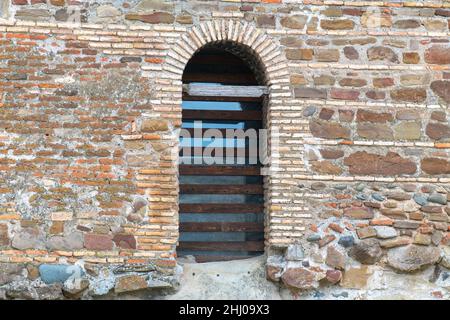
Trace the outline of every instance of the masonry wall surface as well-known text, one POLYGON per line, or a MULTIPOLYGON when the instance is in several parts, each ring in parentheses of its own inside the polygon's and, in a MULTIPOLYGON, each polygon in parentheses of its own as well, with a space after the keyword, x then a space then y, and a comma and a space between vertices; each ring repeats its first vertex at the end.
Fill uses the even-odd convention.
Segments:
POLYGON ((269 90, 266 126, 271 130, 271 166, 265 184, 267 277, 294 291, 317 289, 322 282, 363 290, 374 267, 408 273, 436 266, 444 276, 449 265, 450 137, 450 47, 449 43, 450 1, 419 2, 285 1, 108 1, 14 0, 3 3, 0 25, 0 246, 0 297, 58 297, 62 290, 68 299, 147 289, 175 287, 179 271, 175 250, 178 238, 178 187, 177 176, 178 132, 181 122, 181 78, 185 64, 197 49, 210 42, 227 40, 252 49, 265 67, 269 90), (69 282, 81 278, 82 285, 73 290, 69 282))

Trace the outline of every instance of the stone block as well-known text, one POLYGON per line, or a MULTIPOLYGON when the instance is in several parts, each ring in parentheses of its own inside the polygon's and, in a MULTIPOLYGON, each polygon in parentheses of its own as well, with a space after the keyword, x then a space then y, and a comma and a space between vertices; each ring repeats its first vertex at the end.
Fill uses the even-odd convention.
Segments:
POLYGON ((83 269, 77 265, 53 264, 43 264, 39 266, 39 272, 41 280, 46 284, 63 283, 70 278, 76 279, 80 278, 85 274, 83 269))

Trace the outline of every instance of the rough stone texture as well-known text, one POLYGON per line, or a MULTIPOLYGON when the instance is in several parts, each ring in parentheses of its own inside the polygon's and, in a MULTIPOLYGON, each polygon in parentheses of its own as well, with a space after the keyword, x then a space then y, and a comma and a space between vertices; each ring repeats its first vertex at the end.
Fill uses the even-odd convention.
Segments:
POLYGON ((79 278, 83 275, 84 271, 78 266, 62 265, 53 265, 43 264, 39 266, 39 271, 40 277, 43 282, 47 284, 59 283, 63 283, 71 277, 75 278, 79 278))
POLYGON ((187 263, 183 264, 183 274, 180 280, 180 289, 174 294, 163 297, 164 299, 173 300, 183 299, 188 300, 196 299, 203 300, 213 300, 218 299, 233 300, 258 300, 262 299, 271 300, 277 300, 281 299, 278 286, 275 284, 265 279, 265 258, 262 256, 249 259, 224 262, 200 263, 187 263))
POLYGON ((129 20, 135 20, 147 23, 153 24, 157 24, 161 23, 168 24, 173 23, 175 19, 173 15, 169 13, 161 12, 154 12, 156 13, 148 14, 130 14, 126 15, 126 19, 129 20))
POLYGON ((450 64, 450 47, 446 47, 438 45, 435 45, 425 51, 425 61, 428 63, 433 64, 446 65, 450 64))
POLYGON ((85 279, 81 279, 77 284, 76 286, 69 286, 65 283, 62 289, 63 290, 63 294, 66 298, 76 300, 82 298, 82 297, 85 292, 85 291, 89 289, 90 282, 89 281, 85 279))
POLYGON ((442 255, 442 259, 440 263, 443 266, 448 269, 450 269, 450 247, 446 246, 447 247, 443 247, 442 255))
POLYGON ((359 238, 360 239, 364 239, 374 237, 376 236, 376 232, 374 228, 370 226, 368 227, 358 228, 357 230, 357 234, 359 238))
POLYGON ((354 245, 354 237, 352 236, 342 236, 337 243, 346 248, 351 247, 354 245))
POLYGON ((431 88, 436 95, 437 95, 447 103, 450 103, 450 81, 435 81, 431 83, 431 88))
POLYGON ((426 134, 432 139, 437 140, 446 139, 450 139, 450 126, 445 124, 439 123, 429 123, 426 128, 426 134))
POLYGON ((395 83, 393 78, 377 78, 373 79, 373 84, 375 88, 384 88, 394 86, 395 83))
POLYGON ((286 58, 290 60, 313 60, 314 52, 312 49, 286 49, 285 54, 286 54, 286 58))
POLYGON ((307 21, 307 17, 302 15, 297 15, 295 16, 290 16, 284 17, 281 19, 280 20, 281 25, 287 28, 294 29, 302 29, 304 28, 307 21))
POLYGON ((359 58, 359 54, 357 50, 353 47, 345 47, 344 50, 344 54, 347 59, 352 60, 357 60, 359 58))
POLYGON ((312 169, 316 172, 317 172, 325 174, 333 174, 337 175, 341 174, 343 170, 338 166, 329 161, 316 161, 312 163, 312 169))
POLYGON ((426 90, 422 89, 413 89, 405 88, 407 89, 402 89, 394 90, 390 92, 391 98, 395 101, 400 101, 407 102, 420 103, 425 101, 427 96, 426 90))
POLYGON ((394 51, 390 48, 386 47, 376 46, 376 47, 369 48, 367 52, 367 56, 370 61, 378 61, 378 60, 390 62, 394 63, 398 63, 399 61, 397 56, 394 51))
POLYGON ((45 249, 45 236, 42 231, 34 228, 25 228, 19 233, 15 234, 12 240, 12 247, 16 249, 22 250, 27 249, 45 249))
POLYGON ((396 230, 394 228, 385 226, 374 226, 375 229, 377 237, 383 239, 393 238, 397 236, 398 234, 396 230))
POLYGON ((136 240, 134 236, 132 235, 120 234, 116 234, 112 239, 113 241, 118 247, 126 249, 136 249, 136 240))
POLYGON ((420 269, 431 264, 435 263, 439 260, 440 256, 440 250, 435 247, 429 247, 413 245, 396 248, 389 251, 387 256, 389 265, 397 270, 404 272, 412 272, 420 269))
POLYGON ((274 27, 275 25, 276 19, 275 21, 275 16, 271 15, 261 15, 256 18, 257 25, 261 27, 274 27))
POLYGON ((392 26, 392 19, 391 15, 385 13, 373 14, 373 12, 367 11, 361 16, 361 23, 364 27, 369 28, 383 27, 387 27, 388 28, 392 26))
POLYGON ((321 156, 325 159, 336 159, 341 158, 344 156, 344 152, 342 150, 332 149, 321 149, 320 152, 321 156))
POLYGON ((267 280, 275 282, 279 282, 280 280, 281 275, 282 271, 282 268, 280 267, 268 265, 266 267, 266 274, 267 280))
POLYGON ((8 226, 5 224, 0 224, 0 246, 5 246, 9 245, 10 241, 8 233, 8 226))
POLYGON ((316 281, 314 272, 304 268, 291 268, 284 272, 281 278, 282 282, 289 288, 293 290, 310 290, 316 288, 318 285, 317 281, 316 281))
POLYGON ((7 264, 3 263, 1 264, 0 265, 0 286, 4 285, 15 280, 20 280, 21 274, 22 276, 23 267, 17 264, 7 264))
POLYGON ((358 100, 360 93, 359 91, 353 90, 336 89, 332 88, 334 89, 331 89, 331 93, 330 95, 332 99, 343 100, 349 100, 351 101, 358 100))
POLYGON ((366 208, 352 207, 354 208, 349 208, 344 210, 344 216, 346 216, 350 218, 359 219, 368 219, 373 217, 373 212, 370 208, 366 208))
POLYGON ((0 17, 3 18, 8 18, 10 14, 10 2, 8 1, 3 1, 1 5, 0 3, 0 17))
POLYGON ((414 52, 405 52, 407 53, 403 53, 403 63, 408 64, 418 64, 420 61, 420 57, 418 53, 414 52))
POLYGON ((145 120, 142 122, 141 129, 142 132, 149 132, 162 131, 166 131, 168 130, 168 126, 167 122, 161 120, 157 120, 149 119, 150 120, 145 120))
POLYGON ((340 283, 342 287, 347 288, 360 289, 364 288, 367 284, 368 280, 371 275, 371 271, 369 270, 367 266, 362 266, 359 268, 352 268, 345 270, 342 281, 340 283))
POLYGON ((395 138, 399 140, 419 140, 421 137, 421 129, 422 129, 419 123, 415 122, 404 122, 397 125, 394 130, 395 130, 395 138))
POLYGON ((331 283, 331 284, 335 284, 342 280, 342 272, 338 270, 327 270, 326 275, 326 277, 327 281, 331 283))
POLYGON ((357 133, 360 137, 368 139, 377 140, 392 140, 394 136, 393 130, 387 125, 383 124, 363 123, 357 125, 357 133))
POLYGON ((137 275, 128 275, 130 276, 126 276, 120 277, 118 278, 114 289, 116 293, 121 293, 140 290, 144 289, 148 287, 146 279, 144 277, 137 275))
POLYGON ((295 91, 295 96, 298 98, 308 98, 325 99, 327 95, 326 91, 318 89, 312 88, 296 88, 295 91))
POLYGON ((421 167, 423 171, 427 173, 432 175, 445 174, 450 174, 450 162, 445 159, 433 158, 426 158, 421 161, 421 167))
POLYGON ((356 245, 352 247, 349 253, 350 256, 361 263, 367 265, 371 265, 377 263, 382 257, 383 253, 378 241, 374 239, 368 239, 359 241, 356 245))
POLYGON ((416 172, 417 168, 414 162, 403 158, 398 154, 393 152, 389 152, 384 156, 382 156, 365 152, 357 152, 344 159, 344 164, 349 167, 349 172, 353 174, 374 175, 389 175, 412 174, 416 172))
POLYGON ((319 49, 315 51, 315 56, 318 62, 335 62, 339 61, 340 55, 339 50, 335 49, 319 49))
POLYGON ((368 122, 383 123, 390 122, 394 119, 391 113, 383 112, 374 112, 366 110, 359 110, 356 114, 356 120, 359 122, 368 122))
POLYGON ((300 261, 304 259, 304 251, 301 245, 294 244, 289 246, 288 247, 285 254, 285 256, 286 260, 291 261, 300 261))
POLYGON ((338 269, 344 269, 346 264, 346 257, 345 253, 341 252, 340 250, 333 246, 328 246, 327 251, 326 264, 331 267, 338 269))
POLYGON ((421 25, 419 21, 412 19, 401 19, 403 20, 398 20, 393 24, 394 28, 403 29, 414 29, 420 27, 421 25))
POLYGON ((340 20, 321 20, 321 21, 320 25, 322 29, 331 30, 348 30, 353 29, 355 24, 352 20, 342 19, 340 20))
POLYGON ((313 135, 318 137, 325 138, 350 138, 350 132, 348 129, 337 123, 313 121, 312 121, 310 123, 310 128, 313 135))
POLYGON ((94 234, 85 234, 84 239, 85 246, 87 249, 100 250, 110 250, 113 248, 113 244, 112 237, 108 235, 94 234))
POLYGON ((83 236, 84 235, 80 232, 73 232, 68 235, 63 237, 61 236, 55 236, 50 238, 47 243, 47 246, 49 250, 66 250, 71 251, 81 249, 84 247, 83 236))

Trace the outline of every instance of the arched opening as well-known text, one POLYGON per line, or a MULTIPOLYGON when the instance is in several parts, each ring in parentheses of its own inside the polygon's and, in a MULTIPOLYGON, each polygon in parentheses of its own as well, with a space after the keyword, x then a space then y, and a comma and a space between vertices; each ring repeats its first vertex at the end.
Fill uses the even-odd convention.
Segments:
POLYGON ((177 253, 179 257, 193 256, 197 262, 221 261, 247 258, 264 253, 264 187, 260 169, 263 165, 261 148, 264 144, 264 99, 267 92, 265 75, 256 54, 250 48, 228 41, 210 43, 197 51, 187 63, 183 76, 182 128, 180 135, 179 194, 179 207, 180 235, 177 253))

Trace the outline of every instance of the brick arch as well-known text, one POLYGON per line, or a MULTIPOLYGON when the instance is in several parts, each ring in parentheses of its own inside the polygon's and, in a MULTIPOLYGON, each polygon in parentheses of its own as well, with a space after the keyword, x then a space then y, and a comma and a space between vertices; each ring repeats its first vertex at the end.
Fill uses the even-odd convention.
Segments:
MULTIPOLYGON (((163 66, 163 70, 172 75, 171 79, 181 81, 182 75, 185 67, 190 58, 199 50, 206 45, 216 42, 227 41, 250 48, 257 55, 263 67, 269 89, 274 89, 275 85, 289 82, 287 69, 288 67, 287 61, 278 44, 262 30, 256 28, 250 23, 233 20, 215 20, 205 22, 193 27, 181 36, 180 40, 169 50, 166 61, 163 66)), ((290 89, 277 88, 277 91, 283 91, 284 97, 291 97, 290 89)))
MULTIPOLYGON (((176 111, 174 118, 181 119, 182 76, 187 63, 196 52, 209 44, 231 42, 237 46, 248 47, 252 53, 256 54, 265 76, 265 83, 269 90, 268 98, 265 103, 266 113, 265 124, 268 129, 270 149, 269 154, 272 159, 272 164, 277 162, 276 170, 270 170, 273 165, 266 167, 266 170, 271 172, 265 179, 265 217, 266 221, 265 234, 266 253, 269 248, 282 246, 286 242, 284 235, 275 232, 280 229, 280 223, 276 215, 282 208, 274 201, 272 193, 279 177, 279 159, 285 157, 285 152, 278 150, 278 143, 273 143, 275 135, 278 131, 271 130, 274 126, 278 126, 279 120, 283 120, 279 110, 283 108, 293 96, 290 87, 290 80, 287 60, 278 43, 262 30, 255 28, 254 24, 232 20, 220 20, 207 21, 193 27, 181 34, 179 41, 169 50, 162 68, 166 79, 171 82, 170 95, 173 103, 172 110, 176 111), (271 232, 274 225, 275 233, 271 232)), ((177 150, 172 156, 172 160, 179 159, 177 150)), ((178 140, 173 142, 178 146, 178 140)))

